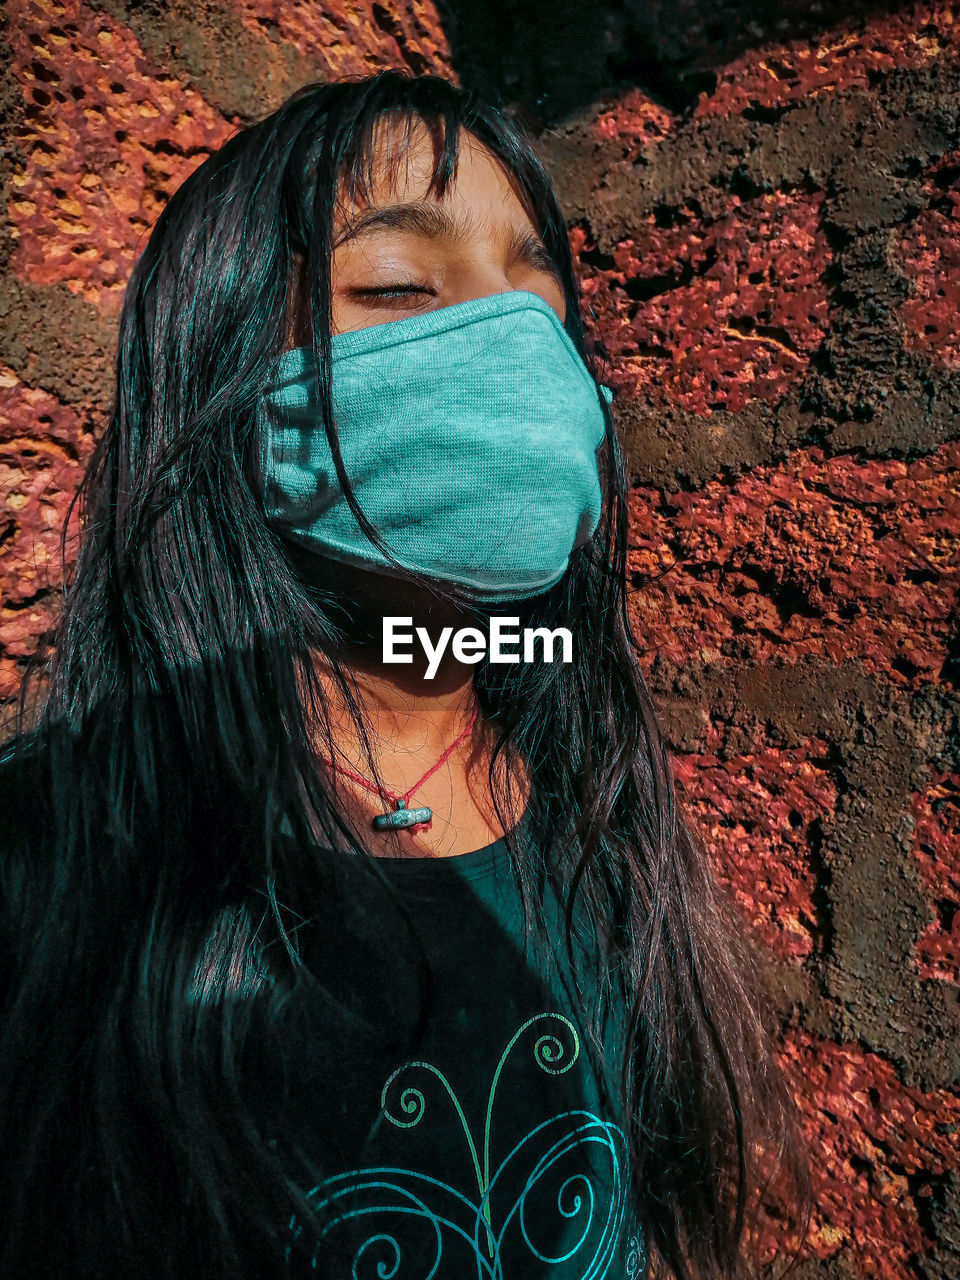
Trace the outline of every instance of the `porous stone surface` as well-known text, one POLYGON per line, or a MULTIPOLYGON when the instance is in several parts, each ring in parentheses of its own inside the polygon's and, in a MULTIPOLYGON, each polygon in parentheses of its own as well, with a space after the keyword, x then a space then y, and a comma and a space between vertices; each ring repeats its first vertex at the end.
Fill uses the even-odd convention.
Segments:
MULTIPOLYGON (((0 133, 6 184, 0 240, 0 703, 11 708, 25 664, 54 620, 61 582, 60 529, 107 410, 117 319, 128 274, 165 200, 212 151, 303 83, 399 66, 497 92, 530 128, 568 218, 590 340, 613 403, 630 479, 630 612, 685 804, 771 961, 781 994, 781 1047, 810 1141, 816 1194, 813 1227, 798 1274, 805 1280, 955 1280, 960 1273, 960 358, 960 14, 955 5, 677 0, 536 6, 529 0, 294 0, 7 0, 0 133)), ((67 571, 77 527, 67 526, 67 571)))

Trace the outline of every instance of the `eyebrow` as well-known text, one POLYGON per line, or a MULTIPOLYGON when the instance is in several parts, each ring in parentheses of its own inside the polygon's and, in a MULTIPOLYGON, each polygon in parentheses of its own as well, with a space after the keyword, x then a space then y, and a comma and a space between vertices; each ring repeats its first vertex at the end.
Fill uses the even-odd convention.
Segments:
MULTIPOLYGON (((465 243, 470 236, 472 228, 466 221, 456 218, 437 203, 414 202, 382 206, 369 210, 350 223, 342 235, 336 240, 334 248, 380 228, 413 233, 432 240, 445 239, 454 243, 465 243)), ((527 228, 514 227, 510 235, 508 249, 509 253, 551 273, 559 284, 563 283, 559 267, 539 236, 527 228)))

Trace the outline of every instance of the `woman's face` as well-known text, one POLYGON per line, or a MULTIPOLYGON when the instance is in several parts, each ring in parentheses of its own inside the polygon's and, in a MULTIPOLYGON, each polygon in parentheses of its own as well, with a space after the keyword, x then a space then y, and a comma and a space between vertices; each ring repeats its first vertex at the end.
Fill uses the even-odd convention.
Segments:
MULTIPOLYGON (((561 280, 535 226, 499 161, 469 133, 462 131, 457 176, 440 201, 426 193, 434 163, 433 141, 424 124, 417 122, 408 148, 405 130, 381 121, 377 134, 375 180, 368 207, 344 203, 335 221, 332 267, 332 313, 334 334, 359 329, 510 290, 526 290, 540 295, 564 321, 566 310, 561 280), (390 163, 398 154, 402 157, 392 176, 390 163)), ((296 345, 305 345, 310 338, 301 338, 296 345)))
MULTIPOLYGON (((369 205, 356 206, 343 194, 334 226, 335 247, 331 267, 333 333, 353 331, 513 289, 538 293, 564 322, 567 308, 560 278, 535 226, 499 161, 469 133, 461 132, 458 172, 441 201, 426 193, 434 165, 433 139, 419 120, 406 147, 406 130, 382 119, 376 137, 374 176, 369 205), (399 166, 389 163, 399 154, 399 166)), ((417 612, 417 622, 432 627, 461 617, 461 609, 441 607, 429 592, 424 596, 391 576, 339 566, 332 560, 325 565, 326 587, 349 601, 356 619, 365 619, 372 636, 379 637, 380 619, 385 612, 417 612)), ((300 277, 300 294, 294 296, 288 340, 293 347, 310 345, 309 310, 300 277)), ((316 577, 316 556, 290 551, 306 577, 316 577)))

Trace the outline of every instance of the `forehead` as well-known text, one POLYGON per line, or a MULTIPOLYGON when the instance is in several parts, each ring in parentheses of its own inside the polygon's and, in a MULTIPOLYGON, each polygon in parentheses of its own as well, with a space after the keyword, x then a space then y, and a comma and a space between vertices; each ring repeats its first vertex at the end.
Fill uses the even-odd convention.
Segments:
MULTIPOLYGON (((400 120, 383 115, 375 121, 370 141, 353 172, 351 165, 339 177, 334 225, 340 232, 357 222, 359 215, 384 206, 438 199, 436 190, 427 193, 442 149, 442 127, 415 116, 400 120)), ((460 126, 458 166, 442 198, 442 203, 466 209, 485 206, 488 210, 500 209, 514 220, 530 221, 528 202, 514 176, 480 140, 460 126)))

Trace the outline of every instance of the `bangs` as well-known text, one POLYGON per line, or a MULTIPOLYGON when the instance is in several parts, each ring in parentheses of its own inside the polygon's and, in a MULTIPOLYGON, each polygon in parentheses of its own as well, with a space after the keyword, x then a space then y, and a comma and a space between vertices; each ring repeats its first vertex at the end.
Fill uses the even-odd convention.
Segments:
POLYGON ((303 329, 315 332, 318 370, 327 364, 332 307, 331 259, 343 232, 359 214, 376 203, 378 191, 397 190, 403 167, 411 164, 414 135, 423 129, 432 146, 432 166, 417 171, 429 176, 421 197, 442 200, 456 180, 464 132, 486 149, 502 168, 538 230, 562 280, 567 308, 565 326, 580 350, 584 348, 584 337, 566 222, 548 176, 523 125, 472 93, 438 76, 410 76, 388 69, 371 78, 307 87, 293 100, 298 110, 291 114, 291 145, 280 179, 283 230, 289 255, 290 294, 309 319, 303 329))
POLYGON ((357 207, 369 206, 377 179, 388 176, 391 189, 395 187, 400 164, 410 158, 414 133, 420 127, 424 128, 432 139, 434 150, 434 164, 426 194, 441 199, 456 177, 460 144, 460 128, 469 126, 452 105, 433 109, 411 105, 384 105, 371 103, 357 120, 354 129, 345 141, 337 173, 338 205, 345 201, 357 207), (390 135, 392 142, 387 148, 382 145, 385 135, 390 135))

